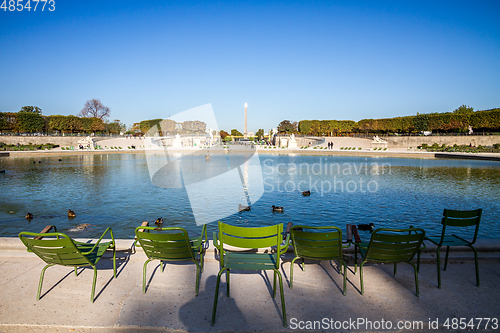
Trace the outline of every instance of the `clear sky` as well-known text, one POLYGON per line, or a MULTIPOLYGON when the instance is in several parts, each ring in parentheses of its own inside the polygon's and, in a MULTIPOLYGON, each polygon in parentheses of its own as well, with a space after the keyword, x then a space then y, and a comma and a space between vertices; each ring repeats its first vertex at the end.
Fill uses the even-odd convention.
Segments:
POLYGON ((55 0, 55 10, 34 10, 13 11, 0 9, 0 111, 18 111, 24 104, 41 107, 44 115, 77 115, 88 99, 97 98, 111 109, 111 120, 119 119, 128 125, 146 119, 161 118, 211 102, 220 130, 243 129, 244 103, 248 103, 248 131, 273 128, 282 120, 382 118, 452 110, 465 103, 478 110, 500 107, 500 1, 285 1, 281 2, 195 1, 177 2, 173 1, 55 0))

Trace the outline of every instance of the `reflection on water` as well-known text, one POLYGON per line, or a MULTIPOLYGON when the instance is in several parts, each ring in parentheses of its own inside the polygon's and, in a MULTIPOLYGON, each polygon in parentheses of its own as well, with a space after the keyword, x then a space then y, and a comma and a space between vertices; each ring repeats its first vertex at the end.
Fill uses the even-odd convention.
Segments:
MULTIPOLYGON (((440 219, 443 209, 469 209, 484 208, 480 234, 481 238, 500 238, 498 189, 500 184, 500 162, 484 161, 326 156, 294 155, 265 155, 260 157, 264 186, 264 195, 256 202, 251 202, 251 210, 233 214, 222 221, 245 226, 257 226, 291 222, 295 224, 334 225, 344 228, 346 223, 373 223, 378 227, 406 227, 410 225, 422 227, 429 233, 435 234, 440 232, 440 219), (284 207, 284 213, 272 213, 272 204, 284 207), (300 194, 305 190, 311 190, 311 196, 305 197, 300 194)), ((59 230, 66 232, 80 223, 89 223, 93 226, 84 231, 69 233, 75 237, 95 237, 100 235, 105 227, 112 227, 116 238, 131 238, 142 221, 153 221, 160 217, 164 217, 165 225, 182 226, 191 231, 198 232, 186 192, 183 188, 163 188, 152 185, 145 154, 85 154, 70 156, 16 157, 0 158, 0 169, 7 169, 6 174, 0 174, 0 236, 16 236, 21 230, 38 231, 48 224, 55 224, 59 230), (67 209, 73 209, 77 215, 76 219, 68 220, 67 209), (30 211, 35 218, 30 222, 23 217, 30 211)), ((249 176, 247 169, 241 168, 244 189, 252 185, 253 178, 249 176)), ((227 183, 221 182, 213 192, 230 191, 227 183)), ((198 172, 199 164, 181 172, 198 172)), ((208 225, 212 232, 217 227, 215 222, 208 225)), ((235 160, 245 160, 235 155, 235 160)), ((196 179, 196 174, 186 176, 196 179)))

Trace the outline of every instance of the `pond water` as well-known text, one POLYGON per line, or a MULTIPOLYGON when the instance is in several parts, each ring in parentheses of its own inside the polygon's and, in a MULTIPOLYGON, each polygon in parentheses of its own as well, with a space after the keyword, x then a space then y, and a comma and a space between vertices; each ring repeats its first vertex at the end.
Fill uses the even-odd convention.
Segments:
MULTIPOLYGON (((500 162, 466 160, 339 156, 318 156, 294 154, 260 154, 259 161, 262 170, 263 190, 262 196, 251 204, 251 210, 234 213, 220 220, 233 224, 245 226, 259 226, 290 222, 311 225, 336 225, 345 231, 345 224, 374 223, 376 227, 407 227, 411 225, 424 228, 428 234, 439 234, 441 229, 440 220, 444 208, 465 210, 483 208, 483 216, 478 237, 500 239, 500 202, 499 198, 500 178, 500 162), (271 205, 284 207, 284 213, 272 212, 271 205), (311 190, 311 196, 302 196, 302 190, 311 190)), ((165 226, 181 226, 196 234, 200 229, 195 220, 185 188, 167 188, 155 186, 150 177, 146 155, 140 154, 98 154, 0 157, 0 170, 7 170, 0 174, 0 236, 16 236, 21 231, 39 231, 49 224, 57 225, 58 231, 65 232, 74 237, 97 237, 108 227, 112 227, 115 238, 132 238, 136 227, 143 221, 152 222, 163 216, 165 226), (90 223, 90 227, 83 231, 71 232, 72 228, 81 223, 90 223), (68 208, 78 215, 73 220, 67 217, 68 208), (30 222, 23 217, 29 212, 35 216, 30 222)), ((221 182, 214 191, 231 191, 231 183, 221 182)), ((209 235, 217 229, 217 221, 209 224, 209 235)), ((194 167, 189 171, 196 173, 199 168, 194 167)), ((203 160, 191 163, 208 163, 203 160)))

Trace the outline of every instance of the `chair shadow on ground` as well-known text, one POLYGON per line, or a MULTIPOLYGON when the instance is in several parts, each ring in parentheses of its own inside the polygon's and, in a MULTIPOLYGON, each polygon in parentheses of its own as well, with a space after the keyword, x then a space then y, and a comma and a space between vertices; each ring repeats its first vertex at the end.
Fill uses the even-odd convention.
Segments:
MULTIPOLYGON (((305 262, 307 266, 318 265, 327 274, 330 279, 335 285, 338 290, 342 293, 343 292, 342 288, 329 272, 327 270, 324 266, 321 265, 321 261, 317 260, 306 259, 305 262)), ((283 276, 287 283, 290 289, 290 280, 283 265, 285 262, 291 264, 291 260, 284 259, 281 263, 281 268, 283 276)), ((335 272, 339 273, 340 266, 335 260, 336 265, 334 267, 333 263, 334 259, 329 261, 330 266, 334 269, 335 272)), ((298 267, 303 272, 304 271, 302 263, 300 259, 293 264, 297 266, 293 268, 295 272, 298 267)), ((343 278, 341 273, 340 275, 342 279, 343 278)), ((348 278, 346 280, 350 282, 348 278)), ((289 273, 289 268, 288 271, 289 273)))
MULTIPOLYGON (((110 278, 102 288, 96 294, 94 298, 94 303, 110 283, 114 280, 113 273, 113 262, 112 257, 104 256, 98 263, 96 267, 98 276, 103 270, 110 271, 110 278)), ((116 256, 117 278, 118 279, 121 273, 130 260, 131 250, 125 251, 116 251, 116 256)), ((45 292, 41 294, 40 299, 41 299, 50 292, 70 275, 74 273, 74 268, 71 268, 71 271, 69 272, 52 286, 45 292)), ((77 269, 77 278, 85 269, 89 269, 93 268, 89 266, 87 267, 82 267, 77 269)), ((89 288, 91 288, 92 284, 92 280, 88 280, 89 288)), ((49 271, 50 267, 46 270, 49 271)))
MULTIPOLYGON (((160 274, 164 273, 168 275, 169 273, 169 266, 173 265, 175 266, 179 266, 183 265, 192 267, 193 271, 193 276, 196 277, 196 264, 191 261, 173 261, 163 260, 162 262, 156 261, 149 262, 147 268, 146 275, 151 275, 147 279, 145 289, 146 293, 147 293, 155 275, 157 274, 158 269, 160 269, 160 274), (161 267, 163 264, 163 272, 161 272, 161 267)), ((200 282, 203 275, 201 272, 200 277, 200 282)), ((142 274, 141 277, 142 279, 142 274)))
MULTIPOLYGON (((187 331, 196 331, 200 330, 200 324, 206 327, 206 329, 211 327, 211 319, 213 307, 215 288, 217 277, 216 275, 210 275, 205 282, 205 288, 200 287, 200 291, 198 296, 193 298, 188 302, 181 306, 179 310, 179 317, 187 331), (200 300, 207 300, 202 310, 200 307, 200 300), (204 323, 200 323, 200 318, 204 320, 204 323)), ((225 279, 221 278, 217 310, 215 323, 213 327, 217 330, 228 330, 228 327, 234 327, 236 323, 241 327, 247 327, 247 321, 244 315, 237 305, 232 296, 227 297, 225 279), (237 322, 231 322, 231 319, 235 319, 237 322)), ((233 276, 231 276, 231 284, 233 285, 239 281, 234 281, 233 276)), ((258 272, 240 271, 247 274, 250 273, 255 274, 258 272)), ((237 272, 231 270, 231 275, 237 272)), ((241 299, 242 303, 246 300, 241 299)))
MULTIPOLYGON (((394 277, 394 268, 393 264, 387 264, 372 262, 368 262, 362 267, 373 267, 379 271, 380 273, 384 273, 393 280, 398 283, 403 287, 411 291, 414 286, 413 275, 413 271, 410 272, 410 277, 402 277, 405 273, 400 271, 407 269, 403 266, 408 266, 407 268, 411 270, 411 265, 404 265, 401 263, 399 263, 398 268, 398 274, 394 277)), ((354 284, 351 280, 347 279, 349 283, 357 292, 361 294, 361 289, 354 284)), ((355 274, 351 269, 347 269, 352 272, 357 279, 359 283, 360 275, 360 268, 358 264, 357 273, 355 274)), ((366 292, 366 272, 364 272, 365 282, 365 294, 366 292)), ((371 274, 375 274, 374 272, 371 274)))

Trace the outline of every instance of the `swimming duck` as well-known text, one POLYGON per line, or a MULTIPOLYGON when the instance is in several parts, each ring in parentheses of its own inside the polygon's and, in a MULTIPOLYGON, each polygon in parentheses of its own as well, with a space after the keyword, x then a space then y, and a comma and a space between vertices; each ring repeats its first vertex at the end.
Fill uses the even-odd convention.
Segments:
POLYGON ((282 212, 284 211, 283 207, 273 205, 272 208, 273 212, 282 212))
POLYGON ((373 223, 369 223, 371 224, 360 224, 356 227, 358 227, 358 230, 367 231, 373 232, 371 231, 373 231, 375 227, 373 223))
POLYGON ((31 213, 27 213, 25 217, 25 219, 31 220, 32 218, 33 220, 33 214, 31 213))
POLYGON ((251 209, 251 207, 250 206, 246 206, 241 204, 239 204, 238 209, 239 212, 244 211, 250 211, 251 209))
POLYGON ((310 190, 306 190, 308 191, 303 191, 302 194, 304 196, 310 196, 311 193, 310 190))
POLYGON ((76 213, 70 209, 68 209, 68 217, 76 217, 76 213))
POLYGON ((155 221, 156 226, 157 225, 159 225, 163 224, 163 218, 161 217, 159 218, 155 221))

